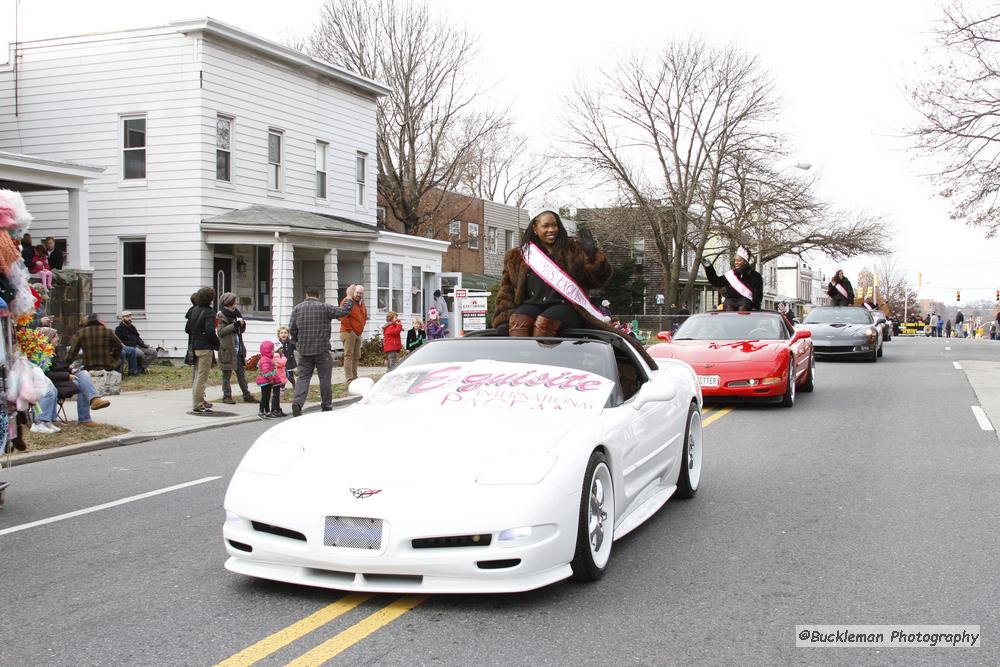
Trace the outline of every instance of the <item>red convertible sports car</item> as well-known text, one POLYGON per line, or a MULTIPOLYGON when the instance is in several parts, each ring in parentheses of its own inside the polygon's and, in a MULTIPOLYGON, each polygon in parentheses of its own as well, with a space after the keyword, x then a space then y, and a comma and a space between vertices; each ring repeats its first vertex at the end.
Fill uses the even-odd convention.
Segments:
POLYGON ((776 312, 757 311, 753 312, 712 312, 690 316, 673 335, 662 331, 657 337, 665 342, 648 347, 652 357, 680 359, 694 367, 704 398, 776 399, 785 407, 793 406, 797 390, 808 392, 814 389, 815 367, 811 333, 804 329, 794 329, 783 316, 776 312))

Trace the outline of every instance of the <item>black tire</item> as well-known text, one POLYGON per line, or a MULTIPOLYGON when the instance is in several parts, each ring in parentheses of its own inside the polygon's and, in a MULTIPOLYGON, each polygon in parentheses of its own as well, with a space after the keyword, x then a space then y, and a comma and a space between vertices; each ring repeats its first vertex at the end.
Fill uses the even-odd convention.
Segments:
MULTIPOLYGON (((691 431, 692 421, 696 414, 700 426, 700 412, 696 403, 692 403, 689 407, 685 431, 684 443, 680 465, 681 469, 678 479, 676 497, 683 499, 689 499, 694 498, 700 485, 701 465, 699 460, 699 472, 694 484, 690 476, 690 463, 689 459, 691 455, 689 449, 691 442, 691 431)), ((698 442, 697 447, 703 447, 702 443, 698 442)))
POLYGON ((809 366, 807 370, 806 380, 805 380, 800 388, 800 391, 805 392, 814 392, 815 358, 813 353, 810 357, 809 366))
POLYGON ((877 357, 882 357, 883 355, 883 345, 879 345, 878 349, 877 350, 877 357))
MULTIPOLYGON (((608 563, 601 567, 594 561, 590 543, 588 520, 588 511, 590 500, 590 490, 596 470, 602 465, 609 468, 606 456, 601 451, 594 451, 589 460, 583 480, 580 504, 575 554, 571 564, 573 573, 572 578, 577 581, 587 582, 596 581, 603 576, 610 561, 610 553, 608 563)), ((613 540, 613 520, 604 535, 604 539, 613 540)), ((613 487, 609 490, 613 499, 613 487)))
POLYGON ((872 351, 868 357, 866 357, 867 362, 876 363, 878 359, 878 353, 877 349, 872 351))
POLYGON ((786 391, 781 400, 780 405, 787 408, 793 407, 795 399, 796 386, 794 364, 794 358, 790 356, 789 358, 788 379, 786 391))

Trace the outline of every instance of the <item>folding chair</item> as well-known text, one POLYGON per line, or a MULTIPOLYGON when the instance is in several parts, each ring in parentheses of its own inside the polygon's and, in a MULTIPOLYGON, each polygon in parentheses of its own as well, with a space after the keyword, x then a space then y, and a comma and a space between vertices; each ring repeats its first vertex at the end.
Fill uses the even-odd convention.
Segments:
POLYGON ((57 410, 56 415, 59 420, 64 424, 68 423, 68 419, 65 410, 65 398, 59 398, 57 401, 57 410))

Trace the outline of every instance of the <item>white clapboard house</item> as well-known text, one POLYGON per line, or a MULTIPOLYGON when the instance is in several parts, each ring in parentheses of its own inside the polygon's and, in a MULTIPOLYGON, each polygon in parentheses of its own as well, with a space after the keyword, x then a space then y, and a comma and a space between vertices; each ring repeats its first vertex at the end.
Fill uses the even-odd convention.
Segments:
POLYGON ((93 308, 113 325, 121 310, 130 310, 147 343, 164 347, 171 356, 182 356, 187 343, 183 328, 192 292, 205 285, 237 293, 239 306, 249 321, 247 341, 252 347, 276 332, 309 285, 320 286, 327 301, 337 300, 351 282, 365 284, 370 333, 383 325, 389 307, 404 317, 426 312, 430 294, 440 285, 441 258, 449 243, 376 229, 376 100, 388 92, 383 85, 209 18, 150 28, 18 43, 0 69, 0 152, 90 166, 85 188, 24 194, 34 216, 33 236, 67 238, 75 268, 93 271, 93 308))

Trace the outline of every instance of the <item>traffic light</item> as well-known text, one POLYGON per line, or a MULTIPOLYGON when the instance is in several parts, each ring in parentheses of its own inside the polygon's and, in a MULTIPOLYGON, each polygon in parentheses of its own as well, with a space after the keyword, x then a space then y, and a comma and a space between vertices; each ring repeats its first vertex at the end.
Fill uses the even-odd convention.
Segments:
POLYGON ((960 302, 961 298, 961 292, 962 291, 958 290, 956 292, 956 302, 960 302))

